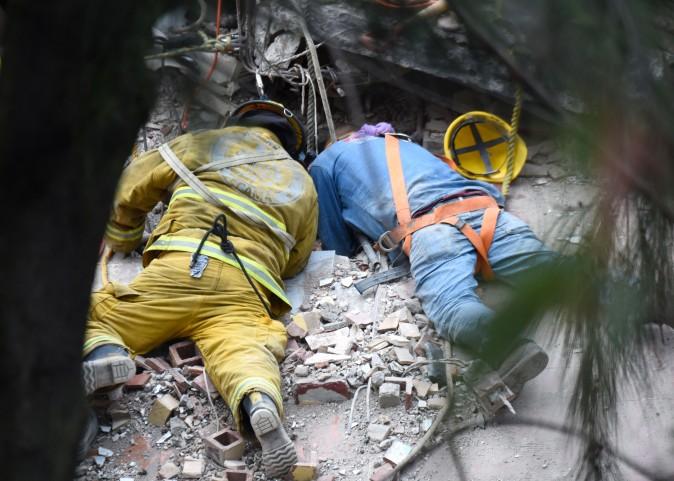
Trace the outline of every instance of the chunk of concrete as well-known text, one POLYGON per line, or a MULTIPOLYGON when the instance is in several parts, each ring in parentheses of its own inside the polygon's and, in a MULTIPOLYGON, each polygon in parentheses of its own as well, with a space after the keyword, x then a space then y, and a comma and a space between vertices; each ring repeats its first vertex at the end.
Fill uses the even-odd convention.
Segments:
POLYGON ((154 402, 148 417, 148 422, 157 426, 164 426, 167 420, 175 409, 179 406, 179 401, 169 394, 166 394, 154 402))
POLYGON ((379 404, 381 408, 395 407, 400 404, 400 387, 398 384, 390 383, 385 383, 380 386, 379 391, 379 404))
POLYGON ((350 324, 362 327, 372 324, 372 316, 366 313, 359 312, 355 313, 346 312, 343 316, 350 324))
POLYGON ((327 363, 346 361, 351 359, 351 355, 346 355, 323 353, 318 353, 313 355, 304 361, 304 365, 313 365, 327 363))
POLYGON ((183 463, 183 468, 181 477, 188 479, 196 479, 201 477, 203 473, 204 469, 204 461, 201 459, 186 458, 183 463))
POLYGON ((412 365, 415 361, 415 357, 410 353, 409 349, 401 347, 393 347, 396 358, 401 365, 412 365))
POLYGON ((382 441, 387 438, 390 433, 391 427, 388 425, 372 423, 368 426, 368 430, 367 434, 369 439, 378 443, 382 441))
POLYGON ((160 479, 169 479, 177 477, 181 470, 172 462, 167 462, 162 466, 158 472, 160 479))
POLYGON ((321 348, 335 346, 340 340, 349 338, 350 331, 348 327, 341 327, 343 328, 330 332, 311 335, 307 335, 305 339, 311 350, 317 350, 321 348))
POLYGON ((407 455, 411 452, 412 446, 402 442, 396 439, 384 455, 384 460, 390 462, 394 467, 401 463, 407 455))
POLYGON ((418 339, 420 336, 420 331, 417 325, 412 323, 400 322, 398 327, 400 335, 406 338, 411 339, 418 339))
POLYGON ((396 316, 389 315, 382 320, 377 327, 377 331, 381 333, 390 331, 394 331, 398 328, 399 320, 396 316))

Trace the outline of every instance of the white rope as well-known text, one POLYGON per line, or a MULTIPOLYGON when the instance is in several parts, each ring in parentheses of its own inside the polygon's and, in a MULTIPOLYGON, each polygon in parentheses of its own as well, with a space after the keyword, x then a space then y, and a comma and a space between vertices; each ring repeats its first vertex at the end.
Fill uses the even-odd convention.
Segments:
POLYGON ((311 63, 314 70, 314 77, 318 87, 321 97, 324 112, 330 136, 332 142, 337 142, 334 124, 328 100, 327 94, 323 80, 317 53, 316 47, 304 20, 302 18, 301 23, 302 28, 310 53, 311 63))
POLYGON ((216 432, 220 431, 219 423, 219 419, 217 415, 217 411, 216 410, 210 394, 209 377, 205 367, 203 372, 205 381, 206 391, 207 396, 211 409, 211 415, 215 418, 216 428, 216 432))

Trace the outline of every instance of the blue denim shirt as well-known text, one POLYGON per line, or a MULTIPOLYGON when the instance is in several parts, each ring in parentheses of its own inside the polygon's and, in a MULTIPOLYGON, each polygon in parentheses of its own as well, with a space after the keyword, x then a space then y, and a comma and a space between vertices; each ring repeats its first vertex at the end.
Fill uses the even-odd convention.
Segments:
MULTIPOLYGON (((350 255, 358 245, 351 229, 361 232, 372 240, 378 239, 381 234, 397 225, 396 213, 391 191, 385 152, 385 140, 381 137, 366 137, 361 139, 338 141, 320 154, 309 168, 318 193, 319 211, 319 236, 325 249, 334 250, 341 255, 350 255)), ((503 205, 503 199, 499 191, 491 184, 466 178, 457 173, 441 160, 417 144, 400 140, 400 152, 410 208, 413 215, 449 195, 469 190, 481 190, 495 198, 499 204, 503 205)))

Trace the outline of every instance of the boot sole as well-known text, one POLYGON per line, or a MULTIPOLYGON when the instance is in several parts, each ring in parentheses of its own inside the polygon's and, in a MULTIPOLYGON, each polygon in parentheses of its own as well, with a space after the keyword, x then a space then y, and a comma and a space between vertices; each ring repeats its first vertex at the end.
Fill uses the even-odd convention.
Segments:
POLYGON ((265 408, 260 408, 255 411, 250 419, 251 425, 262 447, 263 463, 267 477, 281 477, 289 473, 298 460, 294 445, 285 432, 278 415, 265 408))
POLYGON ((549 359, 547 354, 538 346, 532 343, 528 343, 515 350, 504 362, 508 366, 510 358, 515 361, 505 369, 502 368, 498 371, 503 381, 511 390, 514 394, 513 398, 519 394, 524 384, 539 375, 546 367, 549 359))
POLYGON ((85 362, 83 364, 83 382, 86 395, 89 395, 101 388, 124 383, 131 379, 135 374, 136 369, 135 364, 130 358, 122 356, 111 356, 111 357, 85 362))

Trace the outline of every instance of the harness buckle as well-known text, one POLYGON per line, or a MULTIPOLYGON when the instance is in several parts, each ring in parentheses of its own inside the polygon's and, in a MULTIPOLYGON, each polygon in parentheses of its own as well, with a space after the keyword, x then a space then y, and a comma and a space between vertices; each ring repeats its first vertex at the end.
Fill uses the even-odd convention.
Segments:
POLYGON ((455 223, 453 223, 454 227, 458 229, 460 231, 463 229, 466 224, 460 217, 457 217, 457 219, 455 223))
POLYGON ((393 251, 398 247, 398 243, 394 242, 391 236, 390 231, 386 231, 378 238, 377 243, 382 251, 387 253, 393 251))

